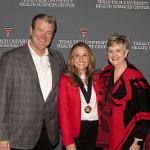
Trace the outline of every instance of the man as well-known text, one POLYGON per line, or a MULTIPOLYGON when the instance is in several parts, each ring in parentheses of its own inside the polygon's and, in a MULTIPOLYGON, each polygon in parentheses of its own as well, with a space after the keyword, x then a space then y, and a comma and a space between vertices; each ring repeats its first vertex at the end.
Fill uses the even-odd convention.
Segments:
POLYGON ((1 59, 0 64, 0 150, 20 150, 24 149, 31 150, 52 150, 54 145, 56 145, 59 141, 59 128, 58 123, 57 100, 57 94, 58 90, 57 87, 60 76, 64 69, 64 60, 61 54, 55 50, 47 48, 51 43, 57 28, 56 21, 54 17, 43 14, 38 14, 33 18, 32 22, 32 26, 30 29, 30 39, 28 43, 24 46, 4 53, 1 59))

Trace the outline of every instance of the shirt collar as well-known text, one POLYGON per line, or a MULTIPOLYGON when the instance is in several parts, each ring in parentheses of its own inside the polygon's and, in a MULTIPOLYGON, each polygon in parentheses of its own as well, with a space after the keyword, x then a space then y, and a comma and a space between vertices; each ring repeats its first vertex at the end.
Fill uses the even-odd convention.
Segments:
MULTIPOLYGON (((37 58, 42 58, 40 56, 36 54, 36 53, 33 49, 30 44, 31 42, 29 39, 28 43, 27 43, 32 56, 36 57, 37 58)), ((48 48, 46 48, 44 53, 42 57, 44 56, 48 56, 49 54, 48 48)))

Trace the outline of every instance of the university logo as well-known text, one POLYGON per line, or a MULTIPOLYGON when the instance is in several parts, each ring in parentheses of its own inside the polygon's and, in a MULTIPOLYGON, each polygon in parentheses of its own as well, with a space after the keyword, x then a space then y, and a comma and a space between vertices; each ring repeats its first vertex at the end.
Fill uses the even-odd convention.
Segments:
POLYGON ((86 38, 86 37, 88 33, 88 28, 82 27, 84 28, 80 28, 80 31, 82 38, 86 38))
POLYGON ((5 27, 4 30, 6 37, 12 37, 13 28, 11 27, 5 27))

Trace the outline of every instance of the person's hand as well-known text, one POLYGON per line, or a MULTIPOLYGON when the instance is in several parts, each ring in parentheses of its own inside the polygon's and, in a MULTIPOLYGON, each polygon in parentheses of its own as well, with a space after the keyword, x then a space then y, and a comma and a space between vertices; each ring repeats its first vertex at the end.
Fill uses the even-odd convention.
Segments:
POLYGON ((10 150, 10 148, 9 141, 0 141, 0 150, 10 150))
POLYGON ((134 143, 130 146, 129 150, 140 150, 140 146, 135 143, 134 143))
POLYGON ((132 142, 134 143, 130 146, 129 150, 140 150, 140 146, 138 145, 136 144, 138 143, 132 142))
POLYGON ((76 150, 76 147, 74 143, 66 146, 66 150, 76 150))
POLYGON ((135 138, 134 141, 130 147, 129 150, 140 150, 140 145, 137 144, 139 140, 140 141, 144 141, 141 139, 139 139, 135 138))

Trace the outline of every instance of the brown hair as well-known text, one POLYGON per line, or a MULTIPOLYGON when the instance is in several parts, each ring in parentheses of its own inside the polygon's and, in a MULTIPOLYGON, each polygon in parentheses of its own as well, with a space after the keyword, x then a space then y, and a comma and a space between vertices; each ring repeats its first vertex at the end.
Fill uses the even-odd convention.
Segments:
POLYGON ((55 17, 46 15, 47 14, 39 14, 35 16, 34 17, 32 21, 32 29, 36 28, 35 27, 36 21, 39 19, 43 20, 49 23, 49 24, 53 24, 54 26, 54 34, 56 32, 57 28, 57 23, 55 17))
POLYGON ((86 43, 82 42, 79 42, 75 44, 71 49, 68 57, 67 66, 67 70, 66 74, 72 79, 75 84, 77 82, 74 80, 73 73, 75 74, 79 74, 78 73, 75 67, 74 66, 73 61, 72 63, 73 58, 73 54, 75 49, 79 47, 84 47, 87 51, 89 59, 89 63, 87 67, 87 71, 86 74, 87 80, 89 76, 91 76, 95 69, 95 58, 93 54, 91 49, 90 48, 86 43))

